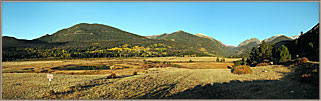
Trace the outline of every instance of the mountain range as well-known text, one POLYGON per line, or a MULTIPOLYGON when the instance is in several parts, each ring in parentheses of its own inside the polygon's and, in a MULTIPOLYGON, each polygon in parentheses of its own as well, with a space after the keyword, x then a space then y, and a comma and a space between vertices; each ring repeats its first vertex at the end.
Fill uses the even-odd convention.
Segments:
POLYGON ((193 52, 199 54, 214 56, 221 56, 230 57, 228 56, 239 57, 248 54, 253 47, 257 47, 263 40, 264 41, 270 44, 275 44, 282 41, 289 41, 296 40, 299 36, 294 36, 290 37, 283 35, 276 35, 266 39, 260 40, 256 38, 252 38, 244 41, 240 43, 237 47, 223 44, 222 42, 202 33, 193 34, 180 30, 169 34, 167 33, 162 34, 158 35, 148 36, 142 36, 135 34, 113 27, 105 25, 100 24, 96 24, 80 23, 68 28, 60 30, 56 32, 51 35, 47 34, 36 39, 30 40, 17 39, 13 37, 6 36, 2 36, 3 48, 26 48, 30 47, 43 48, 72 48, 91 47, 95 46, 100 47, 112 48, 126 44, 133 46, 147 46, 155 44, 163 44, 169 46, 173 46, 172 51, 181 52, 193 52))

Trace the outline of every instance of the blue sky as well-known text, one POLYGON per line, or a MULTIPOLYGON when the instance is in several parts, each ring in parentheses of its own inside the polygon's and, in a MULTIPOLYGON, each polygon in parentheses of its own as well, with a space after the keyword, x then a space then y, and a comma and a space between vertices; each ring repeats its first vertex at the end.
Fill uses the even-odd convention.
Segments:
POLYGON ((3 2, 2 15, 2 36, 12 36, 23 39, 34 39, 42 36, 46 34, 52 34, 63 28, 67 28, 79 23, 97 23, 112 26, 136 34, 144 36, 157 35, 165 33, 170 33, 181 30, 194 34, 198 33, 202 33, 221 41, 225 44, 236 46, 244 40, 255 37, 262 40, 278 34, 283 34, 288 36, 299 35, 301 31, 306 32, 319 22, 319 2, 3 2))

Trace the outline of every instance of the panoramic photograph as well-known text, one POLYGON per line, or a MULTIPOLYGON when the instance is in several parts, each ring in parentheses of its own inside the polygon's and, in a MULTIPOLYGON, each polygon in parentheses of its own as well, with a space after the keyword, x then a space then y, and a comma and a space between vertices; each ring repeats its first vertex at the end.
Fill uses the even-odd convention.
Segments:
POLYGON ((2 36, 1 91, 2 99, 10 100, 15 99, 320 99, 319 92, 319 2, 2 2, 2 36))

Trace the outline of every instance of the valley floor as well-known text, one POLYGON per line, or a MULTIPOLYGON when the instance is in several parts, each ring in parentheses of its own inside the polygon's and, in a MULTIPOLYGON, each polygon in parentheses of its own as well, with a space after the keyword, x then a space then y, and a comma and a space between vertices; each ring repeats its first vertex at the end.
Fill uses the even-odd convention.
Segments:
MULTIPOLYGON (((46 76, 49 73, 2 73, 2 95, 3 99, 86 99, 312 99, 310 98, 319 99, 319 88, 312 86, 308 84, 296 81, 291 78, 291 71, 286 67, 279 65, 270 66, 252 67, 253 73, 251 74, 240 75, 232 74, 230 69, 194 69, 170 67, 162 68, 152 68, 139 70, 138 75, 124 74, 119 73, 116 78, 112 79, 105 78, 110 74, 90 75, 84 75, 54 74, 54 78, 50 85, 46 76), (50 95, 48 93, 51 88, 55 92, 50 95)), ((6 68, 10 68, 9 64, 3 63, 6 68)), ((31 64, 25 63, 24 65, 29 65, 31 64)))

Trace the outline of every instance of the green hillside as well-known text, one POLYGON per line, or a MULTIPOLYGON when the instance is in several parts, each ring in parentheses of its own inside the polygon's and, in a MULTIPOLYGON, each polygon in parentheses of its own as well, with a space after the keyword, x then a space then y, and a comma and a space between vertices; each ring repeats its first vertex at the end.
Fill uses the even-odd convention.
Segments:
POLYGON ((268 44, 273 45, 282 41, 286 41, 293 40, 293 39, 286 36, 280 36, 275 39, 269 42, 267 42, 268 44))
POLYGON ((168 41, 172 41, 177 43, 184 44, 182 45, 175 46, 178 47, 180 49, 193 51, 200 52, 207 54, 209 54, 215 56, 229 56, 230 54, 231 49, 227 47, 224 47, 219 41, 201 37, 195 35, 182 31, 178 31, 167 35, 163 35, 155 38, 159 39, 163 39, 168 41))
POLYGON ((66 29, 63 29, 51 35, 46 35, 42 37, 38 38, 38 40, 40 40, 48 42, 62 42, 81 41, 109 41, 128 40, 136 40, 138 41, 146 39, 146 38, 141 36, 130 33, 113 27, 105 25, 99 24, 93 24, 81 23, 79 24, 78 24, 66 29))
POLYGON ((247 57, 251 51, 251 49, 254 47, 258 47, 256 46, 260 45, 255 42, 252 42, 248 43, 249 44, 243 46, 237 47, 237 51, 235 55, 235 57, 247 57))
POLYGON ((104 25, 98 24, 90 24, 82 23, 73 26, 69 28, 63 29, 51 35, 45 35, 39 38, 32 40, 24 40, 18 39, 11 37, 3 37, 3 42, 4 46, 3 51, 3 59, 4 61, 20 59, 45 58, 84 58, 107 57, 148 57, 171 56, 222 56, 226 55, 224 52, 224 48, 218 44, 218 42, 196 36, 185 32, 181 32, 173 33, 169 35, 165 34, 159 36, 159 38, 151 39, 141 36, 124 31, 116 28, 104 25))
POLYGON ((51 35, 46 35, 39 38, 37 38, 37 40, 41 40, 50 43, 63 42, 67 43, 64 45, 59 47, 84 47, 95 46, 108 47, 112 47, 119 46, 119 45, 131 43, 135 45, 148 43, 153 41, 144 37, 121 30, 110 26, 99 24, 93 24, 81 23, 66 29, 63 29, 51 35))
POLYGON ((17 39, 13 37, 5 36, 3 36, 2 39, 2 46, 4 49, 12 47, 10 48, 26 48, 30 47, 28 48, 33 47, 52 47, 60 45, 61 45, 65 44, 61 42, 53 43, 49 43, 44 41, 38 40, 34 39, 36 40, 31 40, 17 39))

